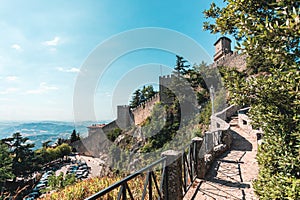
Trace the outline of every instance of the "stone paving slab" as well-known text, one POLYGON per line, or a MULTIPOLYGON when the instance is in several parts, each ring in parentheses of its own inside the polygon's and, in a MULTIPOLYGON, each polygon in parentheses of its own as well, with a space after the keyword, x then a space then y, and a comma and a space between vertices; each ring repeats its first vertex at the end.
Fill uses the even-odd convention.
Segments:
POLYGON ((201 199, 210 200, 221 200, 225 199, 242 200, 254 200, 258 199, 254 193, 252 185, 252 181, 255 180, 258 174, 258 165, 256 160, 257 144, 256 135, 245 132, 236 126, 232 126, 231 129, 233 137, 233 143, 231 149, 220 157, 215 160, 206 176, 205 180, 198 179, 184 198, 186 200, 190 199, 203 200, 201 199))

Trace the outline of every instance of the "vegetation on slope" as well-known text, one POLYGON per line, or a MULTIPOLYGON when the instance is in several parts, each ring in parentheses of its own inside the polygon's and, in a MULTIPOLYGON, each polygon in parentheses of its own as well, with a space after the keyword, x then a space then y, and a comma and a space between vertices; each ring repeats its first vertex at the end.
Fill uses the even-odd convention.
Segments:
POLYGON ((3 194, 0 194, 0 199, 10 193, 13 195, 17 192, 16 196, 22 195, 22 192, 18 191, 11 190, 10 188, 5 188, 5 183, 7 179, 12 179, 18 177, 25 177, 36 171, 41 170, 44 166, 52 161, 63 158, 71 153, 72 148, 68 144, 64 143, 55 147, 49 147, 49 141, 44 142, 43 147, 40 149, 33 151, 34 144, 27 143, 28 139, 27 137, 23 137, 21 133, 15 133, 11 137, 0 140, 0 157, 1 161, 0 166, 0 186, 3 194))
MULTIPOLYGON (((100 177, 92 178, 82 181, 70 186, 68 186, 63 189, 44 196, 38 199, 43 200, 56 200, 58 199, 65 200, 84 199, 95 194, 96 193, 110 186, 123 178, 120 176, 115 176, 113 177, 100 177)), ((139 176, 132 179, 127 182, 128 186, 129 187, 134 199, 141 199, 143 192, 143 187, 147 177, 143 174, 139 176)), ((117 199, 120 187, 113 190, 105 195, 100 198, 106 200, 110 200, 117 199)), ((154 192, 153 199, 158 199, 158 196, 155 187, 153 187, 154 192)), ((160 180, 159 173, 156 176, 159 185, 160 180)), ((127 191, 127 199, 131 198, 130 197, 127 191)), ((145 199, 148 199, 150 196, 146 195, 145 199)))

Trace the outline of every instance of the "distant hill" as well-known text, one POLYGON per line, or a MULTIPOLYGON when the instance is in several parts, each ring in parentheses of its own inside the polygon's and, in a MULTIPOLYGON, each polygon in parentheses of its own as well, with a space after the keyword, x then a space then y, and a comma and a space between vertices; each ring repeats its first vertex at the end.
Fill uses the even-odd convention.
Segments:
MULTIPOLYGON (((11 136, 14 132, 20 132, 24 137, 28 137, 30 142, 35 143, 35 149, 40 148, 45 141, 49 140, 53 141, 51 144, 55 142, 59 138, 69 138, 74 128, 78 132, 79 132, 81 137, 87 136, 87 131, 88 131, 86 127, 96 122, 87 121, 78 123, 71 122, 53 121, 28 122, 30 121, 24 122, 15 122, 0 122, 0 139, 6 138, 11 136)), ((107 121, 100 121, 99 123, 104 123, 107 121)))

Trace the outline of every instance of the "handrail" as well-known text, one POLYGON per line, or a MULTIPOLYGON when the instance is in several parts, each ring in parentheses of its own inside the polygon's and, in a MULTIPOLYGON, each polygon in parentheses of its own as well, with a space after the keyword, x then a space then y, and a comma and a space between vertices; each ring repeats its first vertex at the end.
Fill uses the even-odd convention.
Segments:
POLYGON ((185 194, 191 186, 193 183, 196 177, 195 168, 196 157, 197 153, 195 151, 195 144, 196 143, 192 142, 191 143, 185 146, 182 151, 182 161, 183 179, 183 194, 185 194), (188 152, 187 153, 184 151, 188 150, 188 152))
MULTIPOLYGON (((200 152, 207 153, 211 153, 211 152, 215 146, 221 144, 221 139, 223 132, 228 131, 230 126, 224 119, 228 118, 234 113, 235 113, 238 107, 236 106, 230 106, 225 109, 211 116, 212 124, 211 130, 205 134, 202 142, 200 148, 196 145, 195 141, 190 142, 189 144, 185 145, 181 151, 181 164, 182 170, 180 176, 182 179, 179 187, 182 187, 182 191, 184 195, 186 194, 189 189, 192 185, 199 173, 201 174, 200 170, 203 166, 198 165, 200 152)), ((153 200, 153 189, 156 188, 158 194, 158 199, 162 199, 162 195, 167 195, 163 197, 169 199, 169 191, 163 191, 167 193, 162 194, 162 188, 169 190, 168 189, 168 179, 169 181, 168 169, 166 169, 167 162, 167 158, 163 157, 149 165, 132 174, 110 186, 85 199, 88 200, 94 200, 103 196, 115 189, 120 187, 117 199, 125 199, 128 197, 132 200, 134 200, 134 198, 129 187, 128 182, 129 181, 146 172, 147 172, 147 176, 144 185, 141 199, 144 200, 147 194, 147 188, 148 190, 149 199, 153 200), (157 181, 155 174, 152 170, 152 168, 161 163, 163 164, 160 183, 160 186, 158 186, 157 181)))
MULTIPOLYGON (((130 193, 130 197, 131 195, 131 193, 128 185, 127 182, 131 180, 145 172, 150 170, 153 167, 161 163, 163 163, 163 170, 165 167, 166 161, 166 157, 163 157, 149 165, 130 175, 121 180, 106 188, 85 199, 86 200, 94 200, 98 198, 121 186, 121 188, 118 196, 119 196, 118 200, 119 198, 120 200, 120 195, 123 195, 124 198, 124 192, 126 196, 126 191, 127 189, 130 193), (125 189, 125 193, 124 191, 125 189)), ((155 177, 156 176, 150 173, 149 177, 150 176, 152 176, 154 179, 155 177)), ((145 186, 146 188, 148 184, 145 184, 145 186)), ((155 183, 157 187, 157 183, 155 181, 155 183)), ((150 184, 149 188, 151 186, 150 184)), ((161 196, 161 194, 158 195, 161 196)), ((147 180, 146 183, 148 182, 147 180)), ((147 178, 148 180, 148 177, 147 178)))

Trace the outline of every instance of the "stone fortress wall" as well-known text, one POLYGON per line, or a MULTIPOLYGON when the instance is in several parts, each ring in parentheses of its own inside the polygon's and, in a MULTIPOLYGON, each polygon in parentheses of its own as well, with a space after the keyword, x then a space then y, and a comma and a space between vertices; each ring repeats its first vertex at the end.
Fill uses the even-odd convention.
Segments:
POLYGON ((235 68, 241 71, 245 69, 246 69, 246 61, 247 55, 240 54, 236 51, 231 53, 226 54, 222 57, 216 61, 212 64, 211 63, 210 67, 214 68, 218 66, 224 66, 232 68, 235 68))
MULTIPOLYGON (((174 75, 169 75, 165 76, 159 76, 159 92, 153 97, 140 105, 136 108, 132 109, 127 105, 121 105, 117 107, 117 112, 118 114, 117 119, 103 127, 102 130, 106 133, 116 128, 126 129, 133 125, 140 125, 146 118, 150 116, 153 108, 156 103, 159 102, 166 104, 173 102, 174 98, 169 95, 168 88, 172 81, 172 78, 174 78, 174 75)), ((209 66, 211 67, 224 66, 229 67, 236 68, 241 71, 246 69, 246 55, 242 55, 235 51, 236 52, 231 51, 231 40, 226 37, 222 37, 214 44, 216 52, 214 56, 214 63, 209 66)))
MULTIPOLYGON (((132 109, 127 105, 121 105, 117 107, 117 114, 118 112, 117 118, 114 122, 107 125, 108 127, 104 126, 103 129, 107 132, 115 128, 125 129, 133 125, 139 125, 150 116, 155 103, 160 102, 164 104, 168 104, 173 102, 174 99, 175 98, 169 95, 168 87, 171 83, 175 75, 168 75, 164 76, 159 76, 159 92, 153 97, 145 102, 141 103, 137 108, 132 109)), ((214 56, 214 63, 209 66, 211 67, 224 66, 229 67, 236 68, 240 71, 246 69, 246 55, 242 55, 235 51, 236 52, 231 51, 231 40, 225 37, 221 37, 214 45, 216 49, 216 53, 214 56)))
POLYGON ((131 111, 133 116, 133 120, 135 125, 139 125, 140 124, 144 121, 150 116, 154 106, 156 103, 160 102, 160 95, 158 92, 156 95, 146 101, 142 103, 137 107, 135 108, 131 111))

